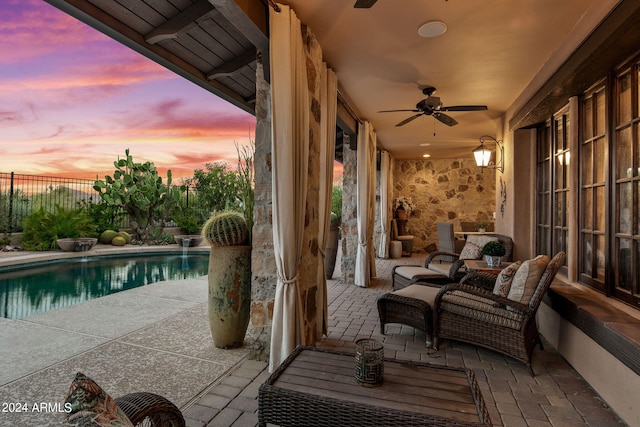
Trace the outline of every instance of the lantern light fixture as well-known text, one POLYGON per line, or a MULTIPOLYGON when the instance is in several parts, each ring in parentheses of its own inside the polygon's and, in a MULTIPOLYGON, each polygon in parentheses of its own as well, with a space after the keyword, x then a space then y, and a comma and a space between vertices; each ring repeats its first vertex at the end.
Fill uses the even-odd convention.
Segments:
POLYGON ((474 149, 473 152, 476 163, 476 165, 482 168, 486 167, 498 170, 502 173, 504 173, 504 149, 502 142, 488 135, 485 135, 480 138, 481 145, 474 149), (496 162, 491 162, 491 157, 492 151, 485 146, 485 142, 492 142, 496 144, 496 162))

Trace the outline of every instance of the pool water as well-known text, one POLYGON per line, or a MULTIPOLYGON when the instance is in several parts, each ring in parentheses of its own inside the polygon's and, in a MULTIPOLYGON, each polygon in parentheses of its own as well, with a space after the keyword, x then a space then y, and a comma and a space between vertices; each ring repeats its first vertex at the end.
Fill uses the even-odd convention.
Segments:
POLYGON ((114 293, 161 281, 196 278, 207 274, 209 255, 204 253, 191 253, 184 255, 177 253, 156 253, 138 256, 100 256, 69 259, 22 265, 18 267, 7 267, 0 269, 0 317, 19 319, 97 298, 114 293))

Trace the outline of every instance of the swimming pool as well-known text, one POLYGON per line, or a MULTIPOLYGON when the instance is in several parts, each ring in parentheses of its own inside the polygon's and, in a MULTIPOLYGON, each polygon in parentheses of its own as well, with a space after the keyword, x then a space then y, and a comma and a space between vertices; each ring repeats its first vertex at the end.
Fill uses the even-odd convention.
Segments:
POLYGON ((17 266, 0 268, 0 317, 19 319, 97 298, 114 293, 161 281, 184 279, 199 277, 208 274, 208 253, 190 253, 186 255, 179 253, 162 253, 95 256, 34 263, 17 266))

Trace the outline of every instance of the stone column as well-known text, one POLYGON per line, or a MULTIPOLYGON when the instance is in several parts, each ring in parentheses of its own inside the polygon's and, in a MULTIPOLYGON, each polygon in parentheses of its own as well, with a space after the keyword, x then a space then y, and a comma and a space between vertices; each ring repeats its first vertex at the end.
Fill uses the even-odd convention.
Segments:
POLYGON ((256 135, 254 160, 255 174, 255 195, 252 260, 252 295, 250 335, 253 339, 250 350, 250 359, 268 361, 271 335, 271 326, 277 276, 274 254, 273 242, 272 211, 271 126, 271 108, 270 85, 264 80, 262 64, 258 61, 256 73, 256 135))
POLYGON ((341 260, 342 282, 350 284, 355 284, 355 267, 356 255, 358 244, 357 217, 357 160, 356 151, 349 148, 349 144, 343 144, 343 196, 342 219, 342 255, 341 260))

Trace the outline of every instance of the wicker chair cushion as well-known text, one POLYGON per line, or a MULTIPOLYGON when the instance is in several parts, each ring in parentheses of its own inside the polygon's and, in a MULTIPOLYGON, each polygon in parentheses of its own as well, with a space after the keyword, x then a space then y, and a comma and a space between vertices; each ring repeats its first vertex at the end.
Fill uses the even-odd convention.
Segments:
POLYGON ((447 311, 454 314, 488 323, 495 324, 517 330, 521 328, 522 322, 524 316, 522 313, 514 312, 500 306, 495 306, 492 300, 458 290, 445 293, 447 294, 443 295, 440 305, 440 310, 447 311))
POLYGON ((424 267, 412 266, 400 266, 395 269, 395 273, 407 279, 412 280, 416 280, 422 278, 428 279, 430 277, 442 277, 443 274, 428 269, 424 267))
POLYGON ((515 274, 507 298, 524 304, 528 304, 532 297, 539 283, 541 277, 545 270, 550 259, 547 255, 539 255, 536 258, 524 261, 515 274))
POLYGON ((64 425, 68 426, 89 427, 115 426, 128 427, 133 427, 133 425, 122 410, 118 406, 115 400, 108 394, 96 383, 91 379, 83 374, 78 372, 70 387, 65 401, 65 405, 69 404, 70 411, 67 415, 67 421, 64 425))
POLYGON ((516 273, 522 264, 522 261, 518 261, 511 264, 505 268, 498 274, 493 291, 494 294, 504 297, 508 296, 512 283, 516 273))
POLYGON ((448 262, 432 262, 428 264, 428 269, 436 272, 443 275, 448 276, 450 271, 453 264, 454 263, 448 262))
POLYGON ((411 285, 409 286, 392 293, 398 295, 420 300, 426 302, 433 307, 435 298, 440 289, 439 287, 428 286, 420 285, 411 285))
POLYGON ((466 243, 460 254, 459 259, 480 259, 482 256, 482 250, 485 244, 491 241, 500 241, 497 237, 492 236, 476 235, 469 235, 467 238, 466 243))

